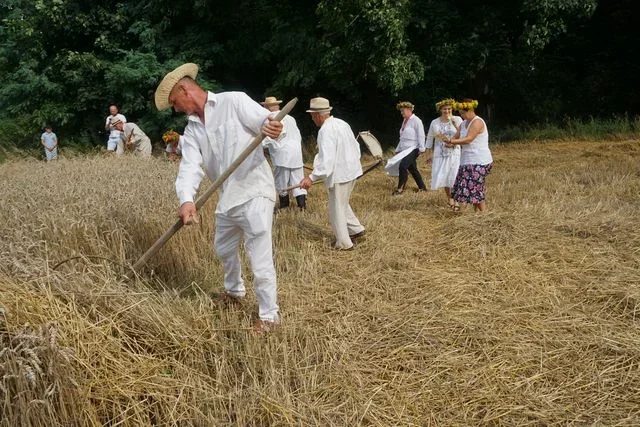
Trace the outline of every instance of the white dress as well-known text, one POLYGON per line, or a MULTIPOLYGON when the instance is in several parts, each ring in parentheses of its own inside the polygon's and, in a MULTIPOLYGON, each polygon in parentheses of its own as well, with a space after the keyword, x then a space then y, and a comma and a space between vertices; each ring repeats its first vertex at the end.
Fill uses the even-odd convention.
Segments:
POLYGON ((446 148, 442 138, 444 136, 451 138, 457 131, 456 127, 459 127, 463 119, 457 116, 452 116, 451 121, 442 122, 440 117, 433 120, 430 125, 426 140, 426 144, 427 148, 433 148, 432 174, 431 181, 431 189, 434 190, 444 187, 453 187, 460 164, 460 146, 457 145, 453 148, 446 148))

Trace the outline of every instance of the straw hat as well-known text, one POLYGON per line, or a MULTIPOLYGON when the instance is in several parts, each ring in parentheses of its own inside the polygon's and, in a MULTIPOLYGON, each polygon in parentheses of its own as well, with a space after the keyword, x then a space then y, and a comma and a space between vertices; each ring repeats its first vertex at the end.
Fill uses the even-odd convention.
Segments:
POLYGON ((317 97, 310 100, 310 109, 305 111, 309 113, 320 112, 327 112, 331 111, 333 107, 330 106, 328 98, 317 97))
POLYGON ((122 123, 122 120, 118 118, 116 118, 111 120, 111 125, 114 126, 120 123, 122 123))
POLYGON ((277 105, 282 103, 282 100, 277 100, 276 97, 266 97, 264 101, 259 103, 264 106, 277 105))
POLYGON ((155 92, 155 105, 159 111, 171 108, 168 98, 173 88, 178 81, 185 77, 196 78, 198 71, 198 65, 191 63, 186 63, 176 68, 165 76, 158 86, 155 92))

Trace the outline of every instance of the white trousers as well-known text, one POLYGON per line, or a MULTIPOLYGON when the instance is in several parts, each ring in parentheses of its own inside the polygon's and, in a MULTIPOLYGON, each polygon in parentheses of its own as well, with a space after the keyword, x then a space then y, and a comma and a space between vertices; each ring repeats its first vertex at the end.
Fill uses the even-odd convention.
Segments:
POLYGON ((107 150, 110 151, 116 151, 120 138, 119 134, 116 136, 111 136, 110 134, 107 144, 107 150))
POLYGON ((257 197, 222 214, 216 214, 216 223, 214 241, 215 250, 223 265, 224 273, 224 286, 227 294, 237 297, 245 297, 246 291, 242 277, 239 250, 240 239, 244 237, 244 245, 254 277, 254 287, 258 302, 260 320, 279 322, 277 298, 277 286, 272 247, 272 226, 274 202, 264 197, 257 197))
MULTIPOLYGON (((289 187, 300 183, 304 177, 303 168, 289 168, 277 166, 273 170, 275 185, 276 189, 279 195, 284 196, 288 194, 288 192, 283 190, 289 187)), ((307 190, 299 188, 296 188, 292 190, 293 197, 307 194, 307 190)))
POLYGON ((57 147, 50 151, 46 149, 45 150, 46 161, 56 160, 57 158, 58 151, 57 147))
POLYGON ((353 245, 350 236, 361 232, 365 230, 354 213, 349 203, 351 193, 355 185, 355 180, 348 182, 334 184, 333 188, 328 188, 328 204, 329 218, 336 240, 335 249, 350 249, 353 245))

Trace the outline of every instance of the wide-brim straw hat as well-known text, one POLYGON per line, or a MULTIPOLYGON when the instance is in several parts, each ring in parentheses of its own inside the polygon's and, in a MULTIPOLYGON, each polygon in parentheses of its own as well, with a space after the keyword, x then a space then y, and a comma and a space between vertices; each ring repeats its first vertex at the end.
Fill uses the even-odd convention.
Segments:
POLYGON ((278 105, 282 103, 282 100, 275 99, 277 98, 275 97, 266 97, 264 101, 259 103, 262 104, 260 105, 267 106, 274 105, 278 105))
POLYGON ((310 108, 305 111, 309 113, 320 112, 327 112, 331 111, 333 107, 331 107, 328 99, 320 97, 317 97, 310 100, 310 108))
POLYGON ((198 66, 193 63, 186 63, 176 68, 165 76, 158 86, 155 92, 155 104, 158 110, 164 110, 172 107, 169 101, 169 96, 172 90, 178 81, 185 77, 189 77, 195 80, 198 72, 198 66))
POLYGON ((112 119, 111 121, 111 125, 114 126, 120 123, 123 123, 121 119, 115 118, 117 119, 112 119))

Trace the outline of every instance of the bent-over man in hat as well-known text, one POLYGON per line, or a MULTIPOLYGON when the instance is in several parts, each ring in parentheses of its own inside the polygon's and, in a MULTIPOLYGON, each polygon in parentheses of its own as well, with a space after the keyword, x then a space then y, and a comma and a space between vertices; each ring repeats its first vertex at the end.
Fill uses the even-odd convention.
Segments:
MULTIPOLYGON (((183 135, 182 157, 176 182, 176 189, 180 204, 179 215, 185 224, 198 221, 194 199, 196 191, 203 177, 202 167, 211 180, 217 179, 251 142, 254 137, 262 133, 276 139, 282 131, 282 123, 270 119, 270 113, 247 95, 241 92, 214 93, 203 90, 195 80, 198 70, 197 65, 188 63, 177 68, 165 76, 155 92, 155 104, 160 111, 172 107, 177 112, 183 112, 188 115, 188 122, 183 135)), ((244 297, 246 292, 240 269, 239 242, 243 240, 254 277, 254 285, 259 307, 259 319, 253 327, 258 332, 268 330, 279 323, 279 308, 277 302, 277 287, 272 248, 272 227, 275 192, 273 176, 262 149, 254 151, 229 177, 222 185, 216 211, 214 246, 223 265, 225 294, 221 298, 222 302, 234 302, 244 297)))
POLYGON ((315 157, 312 173, 300 182, 300 186, 305 189, 310 188, 314 181, 324 179, 328 192, 329 220, 336 238, 334 249, 347 250, 353 248, 356 239, 365 234, 365 229, 355 215, 349 203, 350 197, 356 180, 362 173, 362 168, 360 162, 360 148, 352 130, 345 121, 331 116, 330 112, 332 108, 326 98, 313 98, 310 102, 310 109, 306 111, 311 114, 312 120, 319 128, 317 139, 318 153, 315 157))
MULTIPOLYGON (((283 133, 279 139, 275 139, 267 137, 263 142, 263 147, 267 147, 274 167, 273 171, 276 190, 279 195, 279 205, 280 209, 290 207, 289 194, 286 189, 291 186, 297 184, 304 178, 302 150, 301 143, 301 135, 295 119, 287 114, 282 121, 283 125, 283 133)), ((292 190, 292 193, 300 210, 306 210, 306 200, 307 190, 298 187, 292 190)), ((271 112, 276 113, 280 110, 279 105, 283 102, 273 97, 266 97, 261 104, 271 112)))
POLYGON ((113 123, 115 129, 120 131, 120 139, 117 145, 116 154, 120 155, 124 154, 125 150, 129 149, 142 158, 151 158, 152 148, 150 140, 146 134, 133 122, 123 122, 117 118, 113 123))

